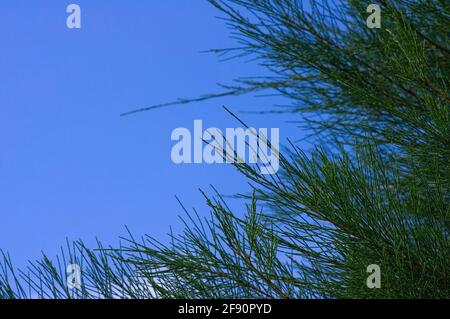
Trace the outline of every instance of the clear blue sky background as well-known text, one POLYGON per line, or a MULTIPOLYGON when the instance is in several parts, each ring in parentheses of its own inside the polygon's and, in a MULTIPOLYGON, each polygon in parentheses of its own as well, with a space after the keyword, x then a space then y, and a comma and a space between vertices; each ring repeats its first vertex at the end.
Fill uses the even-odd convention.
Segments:
MULTIPOLYGON (((174 165, 170 157, 172 130, 178 127, 192 128, 194 119, 203 119, 204 125, 222 128, 240 126, 220 108, 223 103, 235 111, 270 109, 274 104, 284 102, 280 97, 260 98, 249 96, 234 97, 181 106, 170 107, 128 117, 120 117, 119 113, 143 106, 170 101, 180 97, 195 97, 200 94, 218 91, 217 82, 227 83, 239 76, 265 74, 259 67, 244 60, 221 62, 217 56, 199 52, 208 49, 235 46, 223 21, 215 18, 219 13, 205 0, 108 0, 55 1, 1 0, 0 8, 0 248, 9 251, 17 265, 22 266, 29 259, 36 259, 42 250, 53 256, 67 237, 71 239, 81 238, 90 243, 97 237, 107 244, 117 243, 119 236, 125 234, 124 225, 128 225, 135 234, 150 234, 162 238, 172 225, 176 230, 180 226, 177 215, 183 213, 173 196, 178 195, 187 207, 195 207, 204 214, 208 212, 197 189, 213 184, 227 195, 248 190, 245 180, 230 165, 174 165), (76 3, 82 7, 82 30, 66 29, 66 5, 76 3)), ((284 121, 288 118, 276 115, 245 115, 241 118, 256 127, 280 127, 281 139, 299 137, 298 131, 284 121)))

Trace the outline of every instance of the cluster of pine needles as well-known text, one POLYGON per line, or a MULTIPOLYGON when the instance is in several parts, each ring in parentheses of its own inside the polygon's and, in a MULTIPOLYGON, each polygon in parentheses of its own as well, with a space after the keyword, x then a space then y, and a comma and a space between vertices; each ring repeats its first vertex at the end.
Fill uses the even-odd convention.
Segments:
MULTIPOLYGON (((177 234, 170 233, 170 240, 162 242, 150 236, 135 239, 130 232, 119 247, 87 247, 81 241, 69 242, 56 259, 44 256, 26 269, 15 269, 8 254, 3 253, 0 265, 0 298, 450 298, 450 96, 449 91, 450 57, 449 39, 450 2, 446 0, 397 0, 375 1, 381 8, 381 28, 369 29, 366 24, 366 1, 235 0, 209 0, 221 13, 240 47, 213 51, 227 58, 250 58, 266 68, 268 76, 238 78, 235 84, 224 86, 224 92, 175 101, 180 104, 229 95, 269 90, 289 99, 291 104, 275 109, 296 116, 299 129, 314 133, 307 139, 318 146, 307 152, 294 143, 288 143, 280 156, 280 172, 275 175, 261 175, 257 167, 238 162, 234 166, 248 178, 252 191, 241 196, 242 212, 232 211, 218 191, 203 193, 210 215, 185 211, 184 231, 177 234), (81 268, 81 287, 71 290, 66 279, 66 264, 78 264, 81 268), (367 288, 367 265, 378 264, 381 271, 381 288, 367 288)), ((151 110, 160 104, 136 111, 151 110)))

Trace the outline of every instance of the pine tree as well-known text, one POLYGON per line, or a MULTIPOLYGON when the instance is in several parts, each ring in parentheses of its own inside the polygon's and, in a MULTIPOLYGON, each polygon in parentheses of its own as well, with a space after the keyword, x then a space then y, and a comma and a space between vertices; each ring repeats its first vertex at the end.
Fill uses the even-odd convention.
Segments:
MULTIPOLYGON (((381 14, 381 28, 369 28, 366 23, 368 2, 362 1, 310 1, 307 7, 301 0, 209 0, 226 18, 227 23, 240 44, 239 49, 215 50, 218 54, 253 57, 271 73, 265 77, 239 79, 236 85, 225 86, 226 92, 191 99, 181 99, 174 103, 185 103, 227 95, 235 95, 262 90, 273 90, 293 101, 282 110, 298 117, 299 127, 315 131, 308 139, 318 145, 313 152, 304 152, 292 141, 280 157, 281 172, 276 175, 261 175, 256 166, 236 162, 235 167, 247 177, 254 191, 241 196, 246 203, 244 215, 232 211, 218 191, 203 193, 211 214, 207 219, 186 210, 184 233, 170 235, 171 242, 163 243, 150 236, 137 240, 130 233, 122 246, 91 250, 81 242, 69 243, 55 261, 45 256, 25 270, 15 270, 8 255, 4 254, 0 269, 0 298, 24 298, 32 296, 53 298, 450 298, 450 248, 449 233, 450 211, 450 97, 449 90, 450 56, 448 24, 450 13, 450 2, 443 0, 424 1, 406 0, 377 1, 381 14), (81 289, 68 289, 65 268, 68 263, 80 264, 82 271, 81 289)), ((132 112, 149 110, 164 105, 157 105, 132 112)))

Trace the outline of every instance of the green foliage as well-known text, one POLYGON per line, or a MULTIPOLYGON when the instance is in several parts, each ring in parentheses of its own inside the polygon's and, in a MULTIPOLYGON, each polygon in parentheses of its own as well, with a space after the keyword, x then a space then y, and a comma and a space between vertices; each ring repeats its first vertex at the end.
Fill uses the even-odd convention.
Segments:
MULTIPOLYGON (((225 93, 207 95, 196 99, 181 99, 174 103, 186 103, 217 97, 271 89, 290 99, 293 103, 282 110, 297 115, 299 126, 315 132, 308 140, 323 145, 308 154, 292 143, 280 158, 281 172, 274 176, 260 175, 258 168, 241 163, 234 166, 248 178, 253 190, 252 195, 240 195, 247 204, 244 213, 232 212, 218 192, 212 196, 204 195, 211 214, 207 219, 186 211, 185 230, 180 234, 171 234, 169 244, 148 236, 136 241, 130 233, 120 248, 90 250, 80 242, 69 244, 54 264, 46 255, 24 271, 15 271, 8 256, 4 254, 0 269, 0 298, 317 298, 450 298, 450 248, 449 233, 450 211, 450 99, 449 90, 450 56, 448 27, 450 3, 442 0, 426 1, 401 0, 379 1, 382 12, 382 28, 370 30, 365 24, 367 3, 360 1, 311 1, 307 7, 299 0, 209 0, 222 13, 241 47, 214 51, 223 55, 252 56, 270 71, 266 77, 240 79, 236 85, 226 87, 225 93), (82 265, 82 289, 69 291, 65 282, 65 267, 69 262, 82 265), (380 265, 381 272, 381 288, 369 289, 366 284, 367 267, 372 264, 380 265)), ((165 105, 157 105, 132 112, 144 111, 165 105)))

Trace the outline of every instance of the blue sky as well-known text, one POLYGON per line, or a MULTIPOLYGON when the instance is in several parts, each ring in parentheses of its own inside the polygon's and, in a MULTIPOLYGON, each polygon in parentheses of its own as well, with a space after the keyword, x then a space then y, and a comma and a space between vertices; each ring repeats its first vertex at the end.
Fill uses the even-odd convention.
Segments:
MULTIPOLYGON (((108 244, 115 244, 127 224, 134 234, 150 234, 160 238, 166 234, 171 224, 176 230, 180 224, 177 217, 182 212, 174 196, 178 195, 186 207, 196 207, 201 213, 208 213, 197 188, 207 189, 211 183, 225 194, 247 191, 246 181, 230 165, 176 165, 171 161, 170 152, 174 143, 170 139, 171 131, 178 127, 192 128, 194 119, 202 119, 205 126, 223 128, 240 126, 220 106, 226 105, 235 112, 268 109, 276 103, 287 102, 279 97, 256 98, 252 95, 226 98, 188 105, 169 107, 127 117, 118 116, 123 112, 148 105, 171 101, 179 97, 191 97, 218 91, 217 82, 228 83, 240 76, 265 74, 263 70, 253 63, 243 60, 220 62, 218 56, 199 52, 208 49, 236 46, 223 22, 216 18, 218 12, 204 0, 125 1, 117 0, 40 1, 18 0, 2 0, 0 8, 0 248, 9 251, 17 265, 22 266, 29 259, 36 259, 42 250, 52 255, 56 253, 67 237, 92 243, 96 237, 108 244), (80 4, 82 11, 82 30, 71 30, 66 27, 66 6, 70 3, 80 4)), ((241 118, 255 127, 280 127, 281 140, 298 135, 295 128, 285 123, 287 117, 275 115, 245 115, 241 118)))

